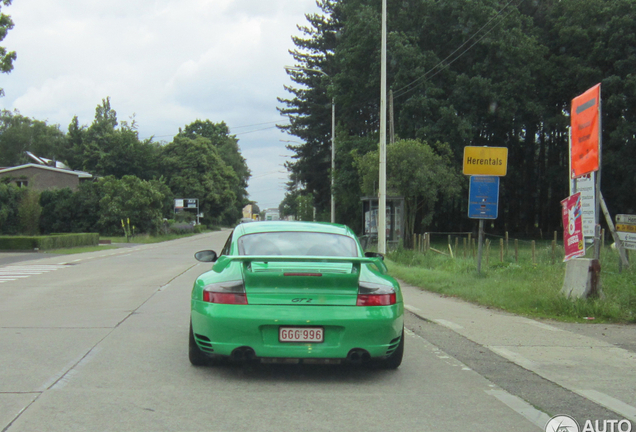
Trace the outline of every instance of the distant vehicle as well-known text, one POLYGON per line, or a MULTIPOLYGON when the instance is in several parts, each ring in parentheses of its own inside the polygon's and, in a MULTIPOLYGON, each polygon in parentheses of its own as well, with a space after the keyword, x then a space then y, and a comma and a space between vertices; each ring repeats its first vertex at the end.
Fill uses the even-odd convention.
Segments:
POLYGON ((240 223, 245 223, 254 222, 255 220, 251 218, 241 218, 240 223))
POLYGON ((404 312, 402 295, 398 282, 388 275, 381 255, 376 253, 364 254, 354 233, 345 225, 305 222, 263 222, 238 225, 228 239, 220 255, 211 250, 196 252, 195 257, 200 261, 214 263, 212 269, 198 277, 192 290, 189 344, 189 360, 196 366, 212 364, 216 361, 229 358, 242 361, 259 360, 264 363, 361 363, 372 362, 384 368, 394 369, 401 365, 404 347, 403 318, 404 312))

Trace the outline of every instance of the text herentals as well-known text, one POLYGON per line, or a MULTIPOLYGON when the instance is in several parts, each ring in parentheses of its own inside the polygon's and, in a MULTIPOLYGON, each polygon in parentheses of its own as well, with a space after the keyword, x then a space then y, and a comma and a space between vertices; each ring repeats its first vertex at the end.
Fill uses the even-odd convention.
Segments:
POLYGON ((508 149, 504 147, 486 147, 466 146, 464 150, 463 174, 468 175, 478 175, 505 176, 507 172, 507 165, 508 149))

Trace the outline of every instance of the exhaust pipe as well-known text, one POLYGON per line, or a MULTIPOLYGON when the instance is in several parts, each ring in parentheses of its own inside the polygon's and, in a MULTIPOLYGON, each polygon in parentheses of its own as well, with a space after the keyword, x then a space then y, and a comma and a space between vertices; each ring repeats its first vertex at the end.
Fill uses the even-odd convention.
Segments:
POLYGON ((363 349, 355 348, 350 351, 347 356, 347 361, 353 364, 360 364, 365 363, 371 360, 371 356, 367 351, 363 349))
POLYGON ((232 351, 231 355, 231 359, 235 361, 240 362, 251 361, 255 359, 255 353, 253 349, 249 347, 238 347, 232 351))

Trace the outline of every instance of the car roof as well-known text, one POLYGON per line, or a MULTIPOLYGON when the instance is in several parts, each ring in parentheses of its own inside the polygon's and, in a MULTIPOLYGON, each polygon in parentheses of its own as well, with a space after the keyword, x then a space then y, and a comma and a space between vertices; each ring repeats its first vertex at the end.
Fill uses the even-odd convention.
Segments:
POLYGON ((242 224, 236 227, 236 234, 243 235, 268 232, 313 232, 335 234, 355 237, 353 231, 348 227, 344 225, 321 222, 282 221, 259 221, 254 223, 242 224))

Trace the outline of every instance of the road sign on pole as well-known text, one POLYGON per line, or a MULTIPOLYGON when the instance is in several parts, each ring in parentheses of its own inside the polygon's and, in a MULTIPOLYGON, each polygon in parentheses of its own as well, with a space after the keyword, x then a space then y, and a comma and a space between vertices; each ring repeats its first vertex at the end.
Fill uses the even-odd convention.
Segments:
POLYGON ((631 250, 636 250, 636 215, 620 214, 616 216, 616 228, 617 234, 624 248, 631 250))
POLYGON ((468 214, 469 218, 478 219, 496 219, 498 215, 499 181, 499 177, 495 176, 471 176, 470 180, 469 195, 469 205, 468 214))
POLYGON ((466 146, 464 149, 463 174, 468 175, 501 176, 505 176, 507 172, 507 165, 508 149, 505 147, 488 147, 466 146))

